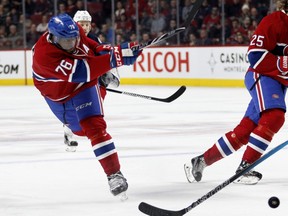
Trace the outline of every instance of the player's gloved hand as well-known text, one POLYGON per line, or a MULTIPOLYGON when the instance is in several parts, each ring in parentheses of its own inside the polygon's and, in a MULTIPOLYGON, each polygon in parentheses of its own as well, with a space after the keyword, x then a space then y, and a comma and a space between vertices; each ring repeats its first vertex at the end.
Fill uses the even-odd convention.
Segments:
POLYGON ((110 44, 100 44, 100 45, 96 47, 95 51, 95 55, 102 55, 110 53, 110 52, 112 48, 110 44))
POLYGON ((278 56, 277 65, 277 67, 279 71, 282 74, 280 75, 286 76, 288 73, 288 56, 278 56))
POLYGON ((118 46, 113 47, 110 53, 111 57, 110 63, 112 68, 118 67, 124 65, 133 65, 139 55, 141 54, 142 50, 139 49, 139 46, 137 42, 125 42, 118 46))

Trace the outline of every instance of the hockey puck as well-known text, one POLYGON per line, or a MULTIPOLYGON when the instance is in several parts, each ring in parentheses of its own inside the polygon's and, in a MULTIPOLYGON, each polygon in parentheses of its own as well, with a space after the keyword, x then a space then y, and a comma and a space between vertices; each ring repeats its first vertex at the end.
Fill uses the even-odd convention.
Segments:
POLYGON ((268 201, 269 206, 272 208, 276 208, 280 205, 280 201, 278 197, 272 196, 274 197, 271 197, 268 201))

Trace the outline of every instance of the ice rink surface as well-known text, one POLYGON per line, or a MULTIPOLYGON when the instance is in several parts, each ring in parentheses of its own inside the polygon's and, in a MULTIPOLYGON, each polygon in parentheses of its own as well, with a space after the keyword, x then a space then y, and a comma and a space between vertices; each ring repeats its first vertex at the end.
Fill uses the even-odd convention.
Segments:
MULTIPOLYGON (((120 159, 123 173, 128 180, 128 201, 122 202, 110 194, 106 177, 94 155, 88 139, 77 137, 80 145, 75 153, 66 152, 63 142, 63 132, 61 123, 55 118, 38 92, 33 86, 19 87, 2 87, 0 89, 1 104, 0 109, 0 216, 136 216, 144 215, 138 209, 139 202, 144 201, 162 208, 179 210, 189 205, 233 175, 240 162, 244 147, 233 155, 220 161, 205 169, 202 181, 198 183, 187 183, 182 165, 193 157, 202 153, 225 133, 235 127, 242 117, 250 98, 245 88, 195 88, 189 87, 183 95, 172 103, 164 103, 112 93, 108 93, 104 104, 108 131, 113 137, 120 159)), ((241 216, 245 215, 280 216, 287 215, 288 209, 288 149, 284 148, 258 166, 256 170, 262 172, 264 178, 256 185, 252 186, 231 184, 186 214, 193 216, 241 216), (281 202, 279 208, 273 209, 268 206, 268 199, 272 196, 278 196, 281 202)), ((166 97, 176 91, 178 87, 122 86, 118 89, 158 97, 166 97)), ((286 122, 282 129, 275 137, 268 150, 288 139, 288 126, 286 122)))

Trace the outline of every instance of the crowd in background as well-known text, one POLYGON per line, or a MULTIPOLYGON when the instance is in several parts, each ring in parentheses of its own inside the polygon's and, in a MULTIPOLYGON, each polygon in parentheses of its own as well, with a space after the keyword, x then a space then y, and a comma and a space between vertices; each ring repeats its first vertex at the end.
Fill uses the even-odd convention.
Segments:
MULTIPOLYGON (((115 10, 112 12, 110 0, 87 0, 87 9, 92 16, 92 31, 104 42, 111 43, 114 38, 114 44, 118 44, 125 41, 134 41, 138 39, 140 42, 144 42, 164 33, 172 30, 183 24, 196 0, 138 0, 139 6, 138 12, 139 18, 136 23, 136 15, 135 0, 115 0, 115 10), (113 27, 111 18, 113 13, 115 20, 113 27)), ((264 16, 271 12, 270 0, 226 0, 224 7, 224 15, 222 20, 222 13, 221 0, 205 0, 190 27, 188 33, 169 39, 167 43, 171 45, 201 46, 206 45, 247 45, 251 36, 258 24, 264 16)), ((54 0, 25 0, 25 16, 23 13, 22 0, 0 0, 0 49, 16 49, 31 48, 43 32, 47 31, 49 18, 55 14, 54 4, 54 0)), ((77 10, 85 10, 84 1, 80 0, 57 1, 57 14, 66 13, 73 17, 77 10)), ((273 10, 277 10, 277 0, 275 0, 273 10)))

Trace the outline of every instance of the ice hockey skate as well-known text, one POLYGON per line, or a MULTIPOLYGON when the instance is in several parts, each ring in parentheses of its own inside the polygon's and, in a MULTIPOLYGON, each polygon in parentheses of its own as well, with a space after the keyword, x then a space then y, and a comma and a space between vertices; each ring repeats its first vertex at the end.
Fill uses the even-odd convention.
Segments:
POLYGON ((99 81, 102 86, 106 87, 110 86, 116 88, 120 85, 120 77, 117 69, 115 68, 113 69, 112 69, 106 73, 101 76, 100 75, 99 81))
POLYGON ((205 167, 207 166, 204 160, 204 156, 202 155, 196 157, 191 159, 191 162, 185 163, 184 165, 184 169, 188 182, 193 182, 196 180, 197 182, 201 181, 202 177, 202 174, 205 167))
POLYGON ((66 145, 66 149, 64 149, 68 152, 75 152, 76 150, 77 145, 78 147, 78 143, 77 141, 73 139, 73 133, 70 128, 69 128, 65 125, 63 125, 64 131, 64 144, 66 145))
POLYGON ((121 172, 122 171, 118 171, 118 172, 109 176, 108 177, 108 183, 110 188, 110 192, 115 196, 119 197, 121 201, 124 201, 128 199, 126 192, 128 188, 128 184, 126 179, 121 172))
MULTIPOLYGON (((253 185, 258 183, 262 178, 262 174, 256 171, 252 170, 249 171, 240 177, 236 180, 233 182, 239 184, 253 185)), ((249 166, 250 164, 245 161, 242 161, 236 171, 236 173, 237 173, 249 166)))

